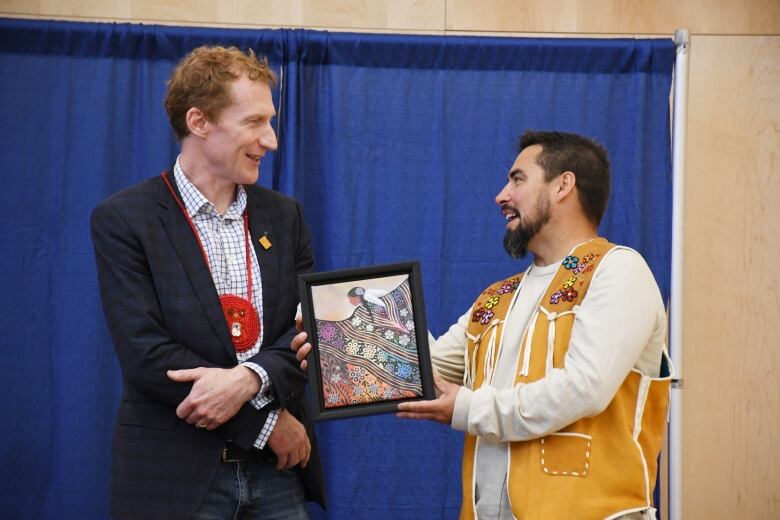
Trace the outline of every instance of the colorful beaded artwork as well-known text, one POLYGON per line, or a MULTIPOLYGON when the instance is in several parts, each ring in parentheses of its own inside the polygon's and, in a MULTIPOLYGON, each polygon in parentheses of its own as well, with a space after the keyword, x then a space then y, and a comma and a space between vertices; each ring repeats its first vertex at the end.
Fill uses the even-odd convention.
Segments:
POLYGON ((510 295, 518 288, 520 281, 520 277, 516 276, 504 281, 499 287, 491 287, 484 291, 480 299, 475 303, 471 318, 473 322, 477 322, 484 325, 488 324, 494 315, 493 307, 497 306, 504 295, 510 295))
POLYGON ((322 380, 322 390, 326 408, 330 408, 423 396, 409 279, 373 302, 364 300, 356 307, 350 318, 340 321, 316 320, 322 380))
POLYGON ((550 304, 557 304, 562 301, 572 302, 579 294, 575 287, 584 283, 583 273, 587 273, 593 270, 594 266, 592 262, 599 254, 590 253, 581 258, 569 254, 563 261, 562 264, 565 269, 571 271, 572 275, 563 282, 561 288, 551 295, 550 300, 550 304))

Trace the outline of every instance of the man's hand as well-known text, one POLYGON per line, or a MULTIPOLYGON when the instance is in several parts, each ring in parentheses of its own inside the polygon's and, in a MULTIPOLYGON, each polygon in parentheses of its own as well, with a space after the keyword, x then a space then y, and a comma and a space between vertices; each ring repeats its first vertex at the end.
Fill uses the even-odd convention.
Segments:
POLYGON ((306 342, 307 338, 307 332, 301 332, 292 339, 290 347, 296 353, 296 357, 300 364, 301 370, 306 371, 308 366, 306 358, 310 352, 312 347, 310 343, 306 342))
POLYGON ((194 424, 198 427, 213 430, 233 417, 239 410, 243 404, 254 397, 260 389, 260 379, 252 370, 240 365, 230 369, 212 368, 199 367, 194 369, 176 370, 170 370, 166 373, 170 379, 177 382, 194 382, 189 394, 179 405, 176 410, 177 416, 190 424, 194 424))
POLYGON ((311 344, 306 342, 307 336, 306 332, 303 332, 302 315, 297 313, 295 319, 296 328, 299 333, 292 339, 290 347, 296 353, 296 357, 300 364, 300 368, 305 372, 308 366, 306 358, 310 352, 312 347, 311 344))
POLYGON ((286 410, 281 410, 267 444, 276 456, 278 470, 291 468, 298 464, 305 467, 309 461, 311 446, 304 426, 291 414, 286 410))
POLYGON ((400 418, 417 419, 426 419, 436 421, 447 425, 451 424, 456 397, 461 385, 450 383, 441 378, 438 373, 434 371, 434 382, 437 390, 442 393, 434 400, 399 403, 398 407, 399 411, 396 415, 400 418))

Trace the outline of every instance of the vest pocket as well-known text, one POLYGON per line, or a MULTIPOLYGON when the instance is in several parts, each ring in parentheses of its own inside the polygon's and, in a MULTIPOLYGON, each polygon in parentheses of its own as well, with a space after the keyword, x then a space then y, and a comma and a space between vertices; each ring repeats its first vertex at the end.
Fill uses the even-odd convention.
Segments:
POLYGON ((592 436, 573 432, 562 432, 548 435, 540 439, 540 449, 541 469, 546 475, 583 477, 587 476, 589 472, 592 436))

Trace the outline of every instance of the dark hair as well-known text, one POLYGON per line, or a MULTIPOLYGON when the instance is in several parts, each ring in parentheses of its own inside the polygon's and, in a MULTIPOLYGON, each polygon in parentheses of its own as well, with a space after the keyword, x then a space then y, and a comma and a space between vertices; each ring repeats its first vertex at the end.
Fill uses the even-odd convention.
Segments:
POLYGON ((350 297, 360 297, 362 298, 365 294, 365 289, 361 287, 352 287, 348 292, 347 296, 350 297))
POLYGON ((598 226, 606 210, 611 186, 610 165, 607 150, 595 140, 577 134, 561 132, 533 131, 528 130, 519 138, 518 151, 534 145, 539 145, 543 148, 536 161, 545 171, 545 178, 547 183, 567 170, 575 173, 578 198, 584 213, 589 220, 598 226))

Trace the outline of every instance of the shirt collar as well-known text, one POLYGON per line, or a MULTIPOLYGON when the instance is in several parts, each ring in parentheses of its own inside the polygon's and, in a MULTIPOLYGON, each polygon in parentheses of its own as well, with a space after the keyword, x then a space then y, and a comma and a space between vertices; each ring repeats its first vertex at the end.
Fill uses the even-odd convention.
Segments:
MULTIPOLYGON (((216 210, 212 203, 194 186, 185 174, 180 163, 180 156, 178 156, 174 166, 174 178, 181 195, 184 205, 191 218, 195 217, 198 213, 203 214, 217 216, 216 210)), ((225 219, 234 220, 241 219, 246 208, 247 200, 246 191, 242 185, 238 185, 237 196, 228 208, 223 217, 225 219)))

